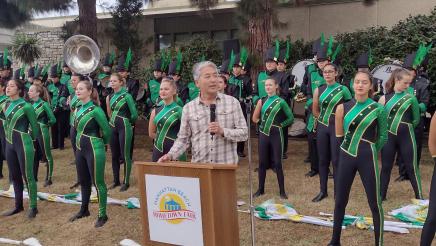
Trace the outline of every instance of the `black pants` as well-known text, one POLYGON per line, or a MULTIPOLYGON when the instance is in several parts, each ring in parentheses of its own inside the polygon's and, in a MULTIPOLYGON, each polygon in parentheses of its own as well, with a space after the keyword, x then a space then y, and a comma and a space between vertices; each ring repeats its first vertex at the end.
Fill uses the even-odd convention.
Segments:
MULTIPOLYGON (((435 235, 436 227, 436 168, 434 168, 431 183, 429 202, 428 212, 426 220, 424 226, 422 230, 421 238, 421 242, 420 245, 423 246, 431 246, 433 240, 435 235)), ((435 160, 434 159, 436 165, 436 158, 435 160)))
POLYGON ((382 201, 380 195, 380 179, 377 160, 377 153, 374 145, 364 141, 360 141, 358 152, 355 158, 341 149, 339 155, 339 162, 335 174, 337 179, 336 184, 335 207, 334 214, 334 222, 332 239, 331 243, 335 245, 340 244, 341 228, 344 217, 345 211, 349 198, 350 191, 357 171, 359 172, 367 197, 372 214, 374 227, 375 239, 375 245, 383 245, 383 230, 384 218, 382 205, 382 201))
MULTIPOLYGON (((238 142, 237 145, 237 153, 239 153, 243 154, 244 152, 245 146, 245 142, 238 142)), ((244 117, 245 121, 247 121, 247 117, 246 104, 243 102, 240 103, 240 104, 244 117)))
POLYGON ((52 145, 53 149, 64 148, 64 138, 66 137, 65 128, 67 128, 68 124, 66 122, 65 111, 58 111, 54 113, 54 114, 56 118, 56 123, 51 127, 52 139, 52 145))
POLYGON ((37 202, 37 188, 36 183, 34 179, 33 169, 34 155, 34 148, 32 140, 29 134, 13 131, 12 136, 13 145, 7 141, 6 148, 6 157, 10 174, 12 181, 14 189, 15 197, 15 207, 19 209, 23 207, 23 199, 24 181, 28 189, 30 200, 30 208, 36 208, 37 202))
POLYGON ((132 127, 128 119, 120 118, 122 117, 116 117, 112 129, 112 135, 110 145, 112 156, 112 167, 114 180, 114 184, 120 184, 120 162, 123 161, 124 165, 124 177, 123 184, 130 184, 129 180, 132 163, 130 154, 132 149, 130 145, 134 140, 131 140, 132 136, 132 127))
MULTIPOLYGON (((0 121, 0 154, 1 152, 0 158, 1 156, 0 165, 0 174, 4 175, 3 174, 3 161, 6 161, 6 141, 5 134, 2 121, 1 123, 0 121)), ((9 174, 9 182, 12 183, 12 179, 10 171, 9 174)))
POLYGON ((335 176, 335 170, 337 166, 338 160, 338 144, 335 132, 335 124, 331 122, 328 127, 320 123, 317 124, 316 140, 319 162, 320 191, 327 194, 327 186, 329 170, 330 162, 333 164, 333 173, 335 176))
POLYGON ((260 191, 264 192, 264 188, 266 175, 266 170, 269 168, 274 168, 276 171, 280 192, 283 193, 285 192, 284 183, 284 175, 282 167, 283 147, 283 133, 280 127, 272 126, 270 132, 269 136, 268 136, 261 132, 259 134, 259 142, 258 146, 259 156, 259 166, 258 170, 259 186, 260 191))
POLYGON ((308 132, 307 134, 308 144, 308 148, 310 160, 311 170, 318 173, 319 171, 319 166, 318 153, 316 139, 316 133, 312 132, 308 132))
POLYGON ((401 158, 404 162, 405 168, 415 194, 415 198, 422 199, 422 193, 419 167, 417 166, 416 151, 417 149, 412 125, 401 122, 398 128, 397 135, 388 132, 388 140, 382 150, 382 160, 381 183, 381 195, 384 200, 386 198, 395 156, 396 152, 401 158))
POLYGON ((76 142, 76 133, 77 133, 75 128, 74 127, 70 125, 70 139, 73 151, 74 157, 76 164, 77 184, 78 183, 80 183, 79 176, 79 171, 77 167, 76 156, 76 149, 77 151, 76 142))
POLYGON ((286 154, 288 150, 288 131, 289 127, 284 127, 283 129, 282 127, 283 137, 284 142, 283 145, 283 153, 286 154))
MULTIPOLYGON (((422 148, 422 144, 424 136, 424 130, 425 118, 421 118, 421 120, 419 124, 414 130, 416 143, 417 149, 417 164, 419 167, 421 156, 422 148)), ((406 168, 402 159, 400 155, 398 155, 397 160, 399 168, 399 174, 402 176, 408 177, 406 168)))

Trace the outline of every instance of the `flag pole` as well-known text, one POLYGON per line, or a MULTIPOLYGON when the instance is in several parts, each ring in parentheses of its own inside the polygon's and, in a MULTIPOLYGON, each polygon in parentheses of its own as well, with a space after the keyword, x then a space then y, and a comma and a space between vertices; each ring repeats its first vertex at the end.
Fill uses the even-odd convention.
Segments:
POLYGON ((248 160, 249 182, 250 191, 249 196, 250 194, 249 201, 250 211, 251 233, 251 240, 252 244, 250 245, 254 246, 255 244, 255 228, 254 215, 253 194, 252 177, 253 173, 252 164, 252 153, 251 138, 250 134, 251 130, 251 110, 252 104, 250 99, 248 99, 245 103, 247 116, 248 136, 247 144, 248 146, 248 160))

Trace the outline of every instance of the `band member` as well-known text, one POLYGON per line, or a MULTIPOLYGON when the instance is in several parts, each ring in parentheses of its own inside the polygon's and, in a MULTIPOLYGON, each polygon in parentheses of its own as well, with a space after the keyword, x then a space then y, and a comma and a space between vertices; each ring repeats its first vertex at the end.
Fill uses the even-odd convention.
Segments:
POLYGON ((316 176, 319 172, 318 154, 317 149, 316 143, 315 120, 312 113, 313 93, 315 89, 321 85, 325 84, 325 80, 322 76, 322 70, 327 63, 328 63, 328 59, 316 59, 316 55, 317 51, 320 47, 321 39, 318 39, 313 42, 312 47, 312 53, 316 62, 305 67, 305 73, 303 77, 303 82, 300 91, 307 99, 305 106, 306 128, 308 143, 308 156, 307 160, 310 164, 311 168, 309 172, 304 175, 307 177, 311 177, 316 176))
POLYGON ((154 78, 146 83, 144 86, 146 91, 146 111, 145 113, 147 117, 148 117, 151 112, 152 108, 156 105, 157 102, 159 97, 160 83, 162 79, 163 69, 163 65, 164 61, 161 59, 156 59, 154 64, 153 73, 154 78))
POLYGON ((415 194, 415 198, 422 199, 422 192, 419 168, 417 164, 417 147, 415 138, 414 129, 419 123, 420 119, 420 111, 419 104, 416 97, 407 92, 409 86, 412 80, 411 74, 405 69, 401 68, 394 71, 385 85, 386 89, 386 95, 381 97, 379 101, 384 106, 388 116, 388 141, 382 150, 381 192, 382 199, 386 200, 387 193, 392 169, 395 156, 397 153, 402 159, 415 194))
POLYGON ((12 63, 8 56, 9 53, 7 48, 5 48, 2 56, 0 56, 0 78, 1 78, 6 81, 8 81, 12 78, 12 74, 11 67, 12 63))
POLYGON ((259 166, 258 170, 259 184, 259 188, 253 197, 257 197, 264 194, 264 187, 266 174, 266 170, 270 168, 275 169, 277 176, 280 192, 280 197, 283 199, 287 199, 284 184, 284 176, 282 166, 282 162, 284 143, 284 139, 282 128, 292 124, 294 118, 288 104, 276 94, 279 88, 278 82, 274 78, 270 77, 265 80, 265 90, 268 96, 258 100, 252 119, 254 123, 260 123, 259 128, 259 166))
POLYGON ((372 81, 371 76, 368 72, 358 71, 353 80, 353 90, 355 93, 354 99, 337 106, 335 116, 336 137, 340 139, 339 163, 335 172, 336 186, 334 219, 333 234, 332 239, 329 246, 340 245, 340 240, 342 225, 351 187, 357 171, 359 173, 366 192, 369 205, 371 209, 373 219, 375 238, 375 245, 383 245, 383 230, 384 218, 380 193, 380 177, 378 167, 378 153, 387 140, 386 114, 382 105, 379 104, 370 98, 372 91, 372 81))
MULTIPOLYGON (((370 72, 370 67, 373 61, 371 49, 371 47, 368 51, 363 53, 358 56, 355 63, 356 63, 356 67, 358 72, 370 72)), ((373 96, 372 98, 377 102, 382 94, 383 96, 382 80, 375 78, 372 79, 373 86, 372 90, 373 92, 373 96)), ((353 87, 354 79, 350 79, 349 84, 345 84, 349 89, 353 97, 354 95, 354 89, 353 87)))
POLYGON ((77 187, 80 185, 79 176, 79 171, 75 158, 77 149, 76 148, 76 135, 77 131, 75 127, 74 121, 75 121, 76 110, 80 105, 80 101, 77 96, 75 92, 76 89, 79 82, 84 79, 80 74, 74 73, 71 78, 70 83, 71 81, 71 86, 74 90, 74 94, 69 95, 67 102, 70 108, 70 115, 69 119, 70 133, 70 139, 74 156, 74 160, 71 162, 76 166, 77 176, 77 182, 69 188, 72 189, 77 187))
MULTIPOLYGON (((173 145, 179 131, 182 112, 182 108, 176 103, 177 89, 175 81, 168 77, 164 77, 161 82, 159 95, 163 102, 163 103, 154 109, 151 114, 149 124, 149 135, 154 141, 154 145, 152 157, 152 161, 155 162, 159 160, 163 155, 167 154, 173 145)), ((181 160, 186 161, 186 157, 183 153, 177 160, 181 160)))
POLYGON ((124 55, 121 55, 117 66, 117 71, 121 76, 122 78, 126 80, 126 85, 128 93, 130 93, 134 99, 135 101, 137 97, 139 90, 139 81, 130 77, 130 73, 132 65, 131 63, 132 61, 132 53, 130 47, 127 53, 125 58, 124 55))
POLYGON ((178 98, 177 103, 178 101, 179 105, 183 107, 183 105, 187 103, 189 95, 189 90, 186 84, 181 80, 182 70, 182 53, 179 51, 175 60, 174 60, 169 64, 168 73, 169 76, 172 77, 177 86, 177 92, 178 98))
POLYGON ((218 80, 219 92, 224 94, 232 96, 236 98, 238 98, 239 92, 239 86, 232 84, 228 84, 228 82, 225 75, 219 75, 218 80))
MULTIPOLYGON (((279 91, 279 96, 285 100, 288 98, 289 92, 289 77, 285 73, 277 71, 278 60, 280 53, 280 45, 277 39, 274 46, 267 50, 265 57, 265 64, 266 70, 259 73, 258 78, 257 85, 255 85, 253 94, 253 103, 257 105, 257 101, 261 98, 267 96, 264 88, 264 82, 267 77, 271 77, 275 79, 279 85, 280 93, 279 91)), ((286 151, 287 149, 285 148, 283 152, 283 158, 287 160, 287 155, 286 151)), ((284 133, 285 141, 285 146, 283 147, 287 147, 287 143, 286 145, 288 135, 284 133)))
POLYGON ((34 177, 33 170, 34 154, 35 154, 33 142, 38 136, 39 132, 35 112, 32 106, 23 99, 25 89, 24 82, 20 80, 10 80, 7 85, 6 90, 6 94, 9 98, 2 110, 5 116, 5 120, 6 148, 6 157, 10 174, 14 188, 15 200, 15 208, 3 214, 5 216, 11 216, 24 210, 23 205, 23 190, 24 188, 23 179, 26 185, 30 197, 28 216, 30 218, 34 218, 38 212, 37 207, 37 186, 34 177))
MULTIPOLYGON (((248 55, 248 51, 244 46, 241 50, 240 54, 236 55, 234 63, 232 67, 232 74, 229 80, 229 84, 237 86, 239 90, 236 97, 240 102, 241 108, 243 112, 245 119, 247 119, 246 106, 246 101, 250 99, 253 92, 252 87, 252 82, 250 77, 242 75, 242 68, 247 63, 248 55)), ((245 158, 244 149, 245 142, 238 142, 238 155, 245 158)))
POLYGON ((40 134, 39 135, 35 142, 35 147, 34 170, 35 180, 38 181, 38 177, 39 161, 47 161, 47 169, 44 187, 48 186, 52 184, 53 170, 53 159, 51 151, 50 142, 50 138, 49 127, 53 125, 57 121, 52 111, 49 103, 49 99, 47 94, 43 87, 39 85, 32 85, 29 89, 28 95, 36 114, 40 134))
POLYGON ((7 102, 8 98, 5 94, 5 90, 7 82, 1 78, 0 79, 0 146, 0 154, 1 152, 0 159, 0 179, 4 178, 3 171, 3 163, 6 159, 5 152, 6 143, 5 134, 5 128, 4 130, 5 124, 5 118, 4 113, 2 109, 4 108, 4 104, 7 102))
POLYGON ((119 74, 114 73, 110 77, 110 85, 114 92, 106 98, 107 111, 110 118, 109 123, 112 129, 111 143, 110 143, 112 155, 112 167, 114 179, 114 182, 110 188, 111 189, 121 185, 120 180, 120 159, 124 164, 124 176, 123 183, 119 191, 126 191, 130 185, 130 176, 132 165, 131 146, 133 134, 133 125, 137 119, 138 115, 134 99, 127 91, 124 85, 125 82, 119 74))
POLYGON ((105 152, 105 144, 108 144, 111 136, 111 130, 105 114, 98 104, 98 92, 93 88, 93 84, 87 80, 83 80, 78 83, 76 90, 76 97, 81 101, 81 106, 77 108, 74 120, 74 125, 76 129, 76 160, 81 188, 82 200, 81 209, 77 214, 70 218, 71 222, 90 215, 88 208, 91 194, 91 187, 93 183, 97 190, 99 207, 98 214, 98 218, 94 227, 101 227, 107 222, 108 218, 106 213, 107 195, 107 189, 104 179, 105 161, 106 157, 105 152))
MULTIPOLYGON (((71 70, 70 69, 66 63, 67 62, 62 62, 62 66, 61 71, 60 83, 66 86, 69 93, 70 94, 74 93, 73 92, 73 89, 70 84, 69 82, 71 78, 72 74, 71 70)), ((58 70, 60 69, 61 63, 58 63, 58 70)))
POLYGON ((54 99, 51 101, 54 114, 57 119, 55 125, 53 125, 51 129, 52 137, 52 143, 53 149, 64 149, 64 140, 68 133, 68 127, 64 127, 68 125, 68 114, 67 110, 66 102, 68 95, 68 91, 65 85, 61 84, 59 78, 59 71, 57 65, 53 65, 50 69, 50 75, 49 84, 47 87, 48 90, 53 92, 55 96, 57 91, 57 100, 54 99))
POLYGON ((25 83, 25 87, 27 88, 27 91, 33 83, 33 82, 35 75, 35 70, 38 69, 34 66, 33 66, 29 68, 27 74, 27 79, 25 83))
MULTIPOLYGON (((412 53, 407 55, 403 64, 403 68, 406 68, 411 74, 412 78, 412 82, 408 88, 408 92, 416 97, 418 101, 420 110, 420 121, 414 130, 417 148, 417 165, 419 166, 420 161, 421 157, 422 147, 422 141, 424 137, 425 124, 426 114, 430 99, 430 92, 429 88, 430 82, 428 78, 425 73, 417 74, 421 67, 425 67, 425 64, 423 64, 431 46, 425 47, 422 43, 417 52, 412 53)), ((401 155, 398 159, 400 177, 396 180, 402 181, 410 178, 407 174, 401 155)))
POLYGON ((102 105, 101 106, 104 111, 107 116, 107 112, 106 97, 112 93, 113 91, 111 87, 110 86, 109 80, 112 73, 111 71, 112 71, 113 62, 115 58, 115 53, 113 52, 110 54, 108 53, 103 61, 102 70, 97 76, 97 79, 95 87, 96 87, 99 94, 99 98, 102 105))
MULTIPOLYGON (((420 246, 431 246, 435 235, 436 227, 436 168, 434 168, 431 182, 429 202, 428 211, 426 219, 424 226, 422 230, 420 246)), ((436 114, 434 114, 431 121, 430 127, 428 144, 430 153, 436 165, 436 114)))
MULTIPOLYGON (((313 96, 313 106, 312 110, 314 116, 317 120, 316 133, 316 138, 319 161, 320 193, 311 201, 315 202, 319 202, 328 196, 327 189, 328 174, 330 162, 332 163, 334 177, 338 162, 338 148, 336 139, 334 113, 338 105, 351 99, 351 95, 347 87, 340 84, 336 81, 338 74, 338 69, 336 65, 328 62, 323 69, 323 76, 326 82, 327 83, 315 89, 313 96)), ((317 59, 328 59, 327 48, 324 46, 318 50, 317 59)))

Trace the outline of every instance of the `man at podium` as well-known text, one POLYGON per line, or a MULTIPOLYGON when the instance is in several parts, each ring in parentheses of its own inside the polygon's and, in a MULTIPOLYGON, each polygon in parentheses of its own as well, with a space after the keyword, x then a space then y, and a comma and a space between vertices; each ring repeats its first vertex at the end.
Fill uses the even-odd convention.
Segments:
POLYGON ((179 156, 186 151, 187 147, 191 144, 192 148, 192 157, 191 162, 208 163, 238 164, 237 146, 237 142, 242 142, 248 140, 248 128, 238 100, 231 96, 219 93, 218 78, 218 70, 215 64, 209 61, 205 61, 194 64, 193 73, 194 81, 200 92, 200 96, 186 104, 183 109, 180 128, 177 138, 169 152, 157 161, 162 162, 174 160, 179 156))

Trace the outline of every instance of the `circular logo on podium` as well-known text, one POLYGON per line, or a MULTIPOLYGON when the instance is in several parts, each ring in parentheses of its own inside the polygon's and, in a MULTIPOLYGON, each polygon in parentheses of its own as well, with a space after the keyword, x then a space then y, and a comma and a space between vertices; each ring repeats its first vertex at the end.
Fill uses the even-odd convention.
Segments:
POLYGON ((195 212, 194 212, 189 208, 191 207, 189 199, 184 195, 183 191, 174 188, 168 187, 159 192, 155 199, 155 206, 158 210, 153 211, 153 216, 159 220, 163 220, 171 224, 179 224, 186 220, 195 220, 196 218, 195 212))

